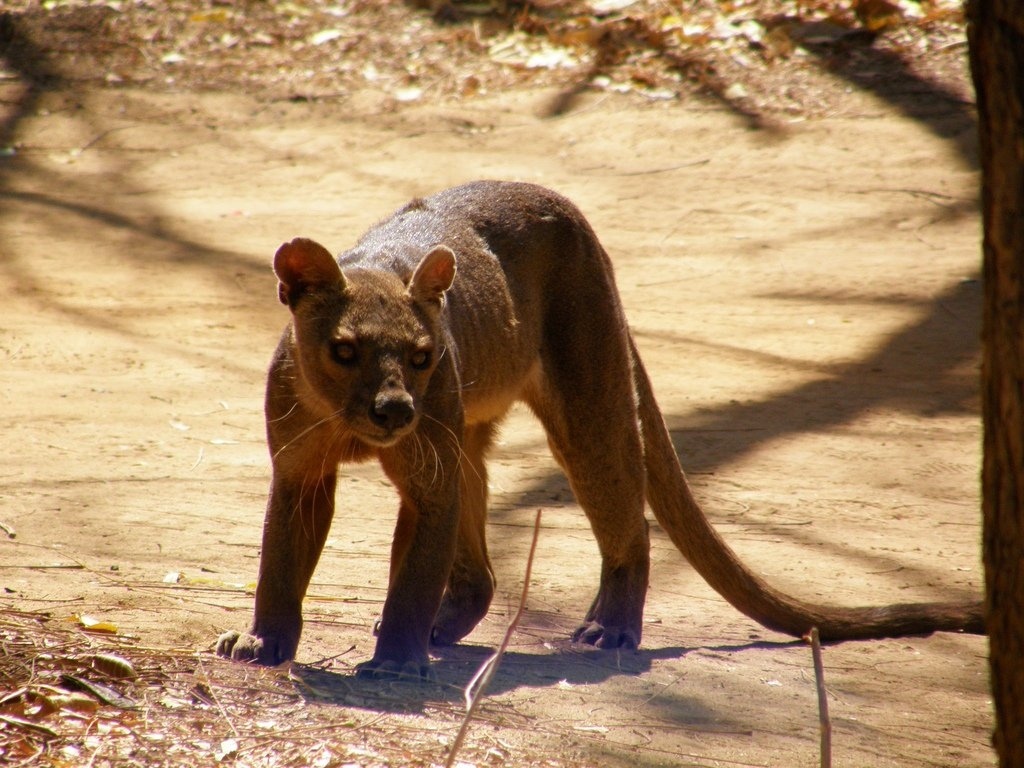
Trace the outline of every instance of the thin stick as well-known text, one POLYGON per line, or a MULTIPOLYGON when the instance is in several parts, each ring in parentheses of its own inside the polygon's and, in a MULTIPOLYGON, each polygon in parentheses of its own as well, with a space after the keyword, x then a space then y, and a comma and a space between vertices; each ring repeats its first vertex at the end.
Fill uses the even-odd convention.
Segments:
POLYGON ((809 633, 804 639, 811 645, 817 692, 819 713, 821 764, 821 768, 831 768, 831 725, 828 708, 827 692, 824 680, 824 673, 820 641, 817 627, 811 629, 809 633))
POLYGON ((480 668, 464 690, 467 710, 446 762, 445 768, 452 768, 457 754, 463 743, 470 723, 474 716, 485 691, 493 677, 517 627, 525 608, 529 590, 533 562, 539 534, 542 510, 538 509, 536 514, 532 540, 527 561, 523 587, 517 611, 508 626, 502 641, 497 650, 480 668))
MULTIPOLYGON (((241 737, 233 722, 211 686, 207 684, 207 689, 209 696, 213 701, 236 739, 241 737)), ((203 658, 197 653, 195 657, 197 664, 198 670, 202 677, 204 682, 208 681, 209 677, 203 665, 203 658)))
POLYGON ((79 564, 52 564, 48 565, 40 564, 27 564, 23 565, 0 565, 0 569, 25 569, 40 570, 53 569, 84 570, 86 566, 79 564))

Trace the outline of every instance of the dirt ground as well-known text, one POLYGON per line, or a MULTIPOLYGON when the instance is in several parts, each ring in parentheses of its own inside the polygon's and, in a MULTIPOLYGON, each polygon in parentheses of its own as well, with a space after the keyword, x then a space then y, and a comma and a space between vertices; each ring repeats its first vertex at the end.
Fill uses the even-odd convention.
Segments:
MULTIPOLYGON (((115 625, 126 658, 172 651, 226 703, 240 671, 210 653, 216 635, 249 622, 269 468, 261 414, 264 368, 286 318, 268 262, 280 241, 306 234, 340 250, 407 198, 478 177, 529 180, 556 188, 578 202, 612 255, 627 312, 691 481, 721 533, 768 580, 806 598, 846 604, 978 597, 981 593, 978 404, 979 226, 973 119, 963 103, 925 87, 896 98, 840 85, 827 115, 775 115, 766 128, 722 102, 696 97, 662 101, 606 91, 585 91, 558 117, 545 110, 558 90, 528 85, 457 100, 419 99, 398 108, 370 86, 341 101, 268 100, 226 89, 56 87, 41 91, 9 127, 0 168, 0 423, 6 445, 0 480, 0 610, 71 627, 69 617, 87 615, 115 625)), ((110 753, 105 742, 61 735, 44 756, 48 764, 345 765, 443 765, 461 718, 461 688, 500 640, 518 601, 535 512, 544 513, 527 610, 461 758, 471 765, 630 766, 814 766, 819 756, 818 710, 809 648, 744 619, 703 584, 654 525, 652 580, 642 649, 613 655, 574 647, 566 640, 598 585, 596 551, 586 523, 528 413, 513 413, 493 459, 489 534, 500 590, 488 618, 463 645, 438 657, 439 686, 376 686, 351 679, 352 667, 372 653, 371 625, 382 603, 396 498, 375 466, 345 470, 335 525, 306 602, 307 624, 294 671, 244 672, 289 702, 247 721, 230 707, 189 704, 198 737, 152 758, 158 725, 134 724, 135 753, 110 753), (272 739, 308 732, 302 757, 274 757, 272 739), (216 751, 234 733, 238 749, 216 751)), ((930 637, 837 644, 824 648, 835 764, 851 766, 993 766, 985 639, 942 632, 930 637)), ((16 653, 9 629, 0 657, 9 674, 37 663, 16 653)), ((173 707, 156 692, 152 711, 173 707)))

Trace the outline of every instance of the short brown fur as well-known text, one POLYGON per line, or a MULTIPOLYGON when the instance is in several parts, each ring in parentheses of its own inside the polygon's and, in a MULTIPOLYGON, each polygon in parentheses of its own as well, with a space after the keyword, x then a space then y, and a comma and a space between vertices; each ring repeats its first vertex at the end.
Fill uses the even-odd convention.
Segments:
POLYGON ((603 648, 638 646, 649 570, 648 527, 643 513, 645 499, 671 539, 709 584, 739 610, 769 628, 800 637, 815 625, 824 639, 870 638, 946 630, 983 631, 981 602, 908 604, 863 608, 826 607, 802 602, 774 590, 744 566, 711 526, 692 496, 623 314, 610 261, 582 214, 567 199, 538 186, 503 182, 476 182, 415 201, 375 227, 336 262, 321 245, 300 238, 282 246, 274 258, 281 299, 294 313, 270 367, 266 403, 267 430, 273 465, 253 623, 248 633, 228 632, 217 642, 220 655, 272 665, 294 658, 301 630, 301 604, 333 517, 337 466, 376 457, 401 496, 387 592, 374 658, 359 667, 362 674, 429 676, 428 643, 453 644, 469 633, 487 612, 495 588, 485 540, 486 456, 497 424, 515 401, 524 401, 542 421, 550 444, 594 530, 603 560, 598 594, 574 638, 603 648))

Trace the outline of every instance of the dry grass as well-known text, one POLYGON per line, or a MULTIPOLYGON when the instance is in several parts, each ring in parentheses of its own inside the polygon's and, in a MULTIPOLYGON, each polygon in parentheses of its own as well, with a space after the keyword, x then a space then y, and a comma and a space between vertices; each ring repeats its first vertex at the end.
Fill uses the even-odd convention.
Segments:
MULTIPOLYGON (((80 624, 35 613, 7 612, 0 620, 0 764, 42 766, 195 766, 221 763, 239 766, 331 766, 434 765, 444 762, 463 717, 462 690, 446 685, 366 682, 329 671, 326 663, 268 669, 226 662, 204 652, 144 647, 130 639, 113 633, 84 631, 80 624)), ((508 749, 488 735, 467 741, 460 753, 461 760, 482 764, 506 761, 508 749)), ((489 702, 476 717, 482 722, 509 725, 520 716, 489 702)))

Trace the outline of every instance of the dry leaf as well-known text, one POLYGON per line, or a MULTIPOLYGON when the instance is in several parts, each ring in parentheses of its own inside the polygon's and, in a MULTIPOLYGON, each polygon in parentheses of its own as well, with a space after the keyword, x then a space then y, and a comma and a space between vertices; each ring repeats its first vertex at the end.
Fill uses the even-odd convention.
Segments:
POLYGON ((230 738, 221 742, 220 747, 215 756, 216 762, 221 762, 237 753, 239 748, 237 740, 230 738))
POLYGON ((342 37, 344 33, 339 29, 324 29, 310 36, 309 41, 310 44, 318 46, 331 42, 342 37))
POLYGON ((415 86, 410 86, 408 87, 400 88, 395 91, 394 94, 395 99, 400 102, 406 103, 418 100, 423 96, 423 89, 415 86))
POLYGON ((116 624, 95 618, 91 616, 83 614, 73 614, 71 620, 75 622, 84 630, 88 632, 92 632, 110 634, 116 634, 118 631, 116 624))
POLYGON ((109 677, 125 679, 133 679, 137 677, 137 673, 129 662, 122 657, 112 654, 97 654, 93 659, 92 664, 93 668, 109 677))
POLYGON ((79 714, 91 714, 95 712, 99 709, 99 702, 96 700, 84 694, 78 693, 69 693, 67 694, 49 697, 49 701, 57 710, 73 712, 79 714))
POLYGON ((192 13, 189 17, 189 21, 196 23, 206 23, 210 22, 217 23, 222 23, 227 22, 230 18, 230 12, 226 9, 221 8, 205 11, 200 11, 192 13))
POLYGON ((637 4, 638 0, 594 0, 588 4, 592 12, 597 15, 602 15, 611 13, 622 10, 631 6, 637 4))
POLYGON ((135 709, 138 705, 132 700, 110 687, 96 682, 90 681, 76 675, 62 674, 61 679, 62 684, 71 689, 83 691, 103 703, 122 709, 135 709))
POLYGON ((903 20, 903 15, 901 9, 893 3, 886 0, 855 0, 853 7, 854 12, 857 18, 866 29, 872 32, 876 32, 895 27, 901 24, 903 20))
POLYGON ((9 715, 0 714, 0 723, 4 723, 24 728, 31 731, 39 732, 46 736, 53 738, 58 738, 58 733, 49 727, 41 725, 30 720, 9 715))
POLYGON ((575 726, 574 730, 582 732, 605 734, 609 732, 609 728, 597 725, 584 725, 580 726, 575 726))

